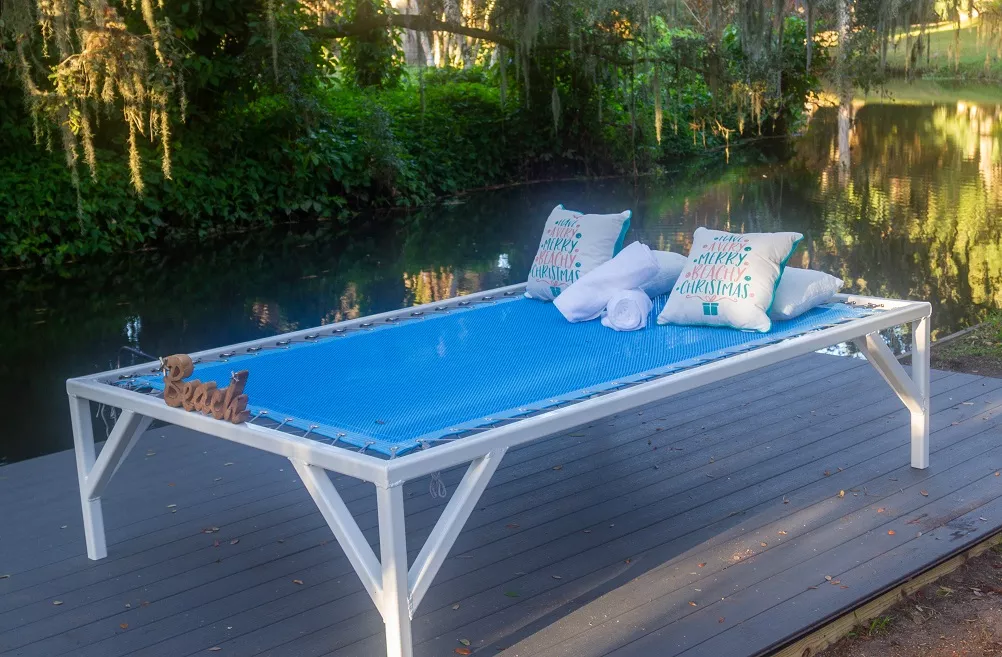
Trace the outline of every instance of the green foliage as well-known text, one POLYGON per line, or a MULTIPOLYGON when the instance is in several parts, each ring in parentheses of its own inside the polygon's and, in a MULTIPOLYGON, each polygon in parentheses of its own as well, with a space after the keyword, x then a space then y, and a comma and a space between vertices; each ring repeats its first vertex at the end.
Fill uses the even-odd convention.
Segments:
POLYGON ((885 615, 872 619, 865 633, 870 637, 876 636, 882 633, 886 633, 890 627, 893 621, 892 617, 885 615))
POLYGON ((318 108, 308 125, 297 112, 298 106, 281 95, 267 96, 225 116, 218 128, 187 131, 174 140, 174 180, 165 180, 159 170, 149 167, 144 170, 145 193, 141 198, 130 189, 128 166, 113 151, 98 149, 98 177, 81 180, 82 215, 76 215, 76 197, 62 158, 31 145, 0 155, 0 208, 4 208, 4 220, 0 227, 0 262, 8 265, 40 261, 52 264, 94 253, 134 249, 158 237, 178 238, 232 231, 285 219, 318 218, 336 220, 343 228, 351 221, 352 211, 374 206, 413 205, 467 188, 516 179, 506 174, 512 156, 506 156, 496 128, 504 122, 496 90, 475 83, 429 87, 425 112, 414 90, 361 94, 337 90, 317 99, 318 108))
MULTIPOLYGON (((400 45, 399 30, 373 29, 361 35, 343 40, 341 62, 345 79, 358 88, 390 88, 399 84, 403 70, 403 55, 400 45)), ((357 0, 356 2, 346 3, 346 20, 363 23, 394 11, 385 0, 357 0)))
MULTIPOLYGON (((811 73, 806 70, 806 22, 798 17, 787 17, 784 24, 782 47, 778 50, 772 74, 778 76, 779 83, 765 92, 762 100, 763 116, 758 117, 752 102, 739 104, 736 118, 743 119, 747 124, 762 123, 762 132, 769 134, 783 133, 800 118, 803 108, 803 101, 810 91, 819 88, 820 82, 817 72, 826 70, 830 64, 828 52, 821 48, 814 48, 811 73)), ((725 30, 722 42, 726 62, 730 68, 729 77, 735 80, 754 79, 751 70, 756 65, 743 53, 737 31, 733 26, 725 30)), ((737 94, 745 91, 736 89, 737 94)))
POLYGON ((979 358, 988 359, 996 363, 1002 362, 1002 312, 995 310, 989 312, 982 323, 978 325, 968 334, 956 340, 947 343, 938 348, 936 354, 939 359, 979 358))
MULTIPOLYGON (((983 14, 975 25, 966 24, 957 35, 952 24, 946 23, 930 26, 927 30, 927 37, 919 41, 917 29, 913 30, 912 42, 914 50, 909 68, 910 76, 935 79, 980 79, 997 80, 1002 78, 1002 58, 999 50, 1002 21, 994 20, 995 14, 983 14)), ((888 50, 887 61, 888 74, 897 77, 905 77, 906 41, 904 34, 899 34, 893 40, 888 50)))
MULTIPOLYGON (((731 81, 750 77, 740 48, 726 36, 722 45, 687 27, 674 27, 658 16, 640 21, 616 12, 571 37, 551 26, 539 26, 539 39, 571 39, 571 48, 495 48, 483 43, 463 68, 404 69, 398 30, 379 28, 355 33, 334 43, 317 38, 307 27, 320 21, 306 3, 287 0, 165 2, 162 17, 181 53, 186 116, 171 106, 171 176, 153 164, 161 156, 153 144, 138 138, 138 165, 123 155, 131 149, 129 127, 109 120, 94 125, 94 177, 82 175, 76 186, 62 155, 35 142, 32 124, 15 79, 0 70, 0 266, 64 262, 92 254, 142 248, 158 240, 175 240, 243 230, 280 221, 320 219, 341 233, 387 218, 360 215, 374 208, 413 207, 468 190, 533 180, 649 172, 671 167, 678 158, 728 143, 749 114, 748 90, 735 91, 731 81), (142 195, 129 186, 139 171, 142 195)), ((765 99, 778 133, 794 118, 815 79, 804 74, 804 21, 788 18, 781 51, 780 94, 765 99)), ((350 24, 375 25, 393 13, 384 0, 354 0, 338 4, 338 19, 350 24)), ((144 18, 132 11, 123 13, 130 31, 142 31, 144 18)))

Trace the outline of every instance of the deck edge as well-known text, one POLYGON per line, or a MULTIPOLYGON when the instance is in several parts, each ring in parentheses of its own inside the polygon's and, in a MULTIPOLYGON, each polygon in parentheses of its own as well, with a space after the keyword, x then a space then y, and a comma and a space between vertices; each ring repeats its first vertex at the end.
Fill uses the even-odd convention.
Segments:
POLYGON ((939 563, 902 581, 858 606, 837 618, 777 649, 771 648, 763 653, 772 657, 812 657, 843 638, 855 628, 876 618, 893 606, 924 587, 953 572, 973 558, 977 557, 998 545, 1002 545, 1002 529, 989 537, 968 548, 963 548, 939 563))

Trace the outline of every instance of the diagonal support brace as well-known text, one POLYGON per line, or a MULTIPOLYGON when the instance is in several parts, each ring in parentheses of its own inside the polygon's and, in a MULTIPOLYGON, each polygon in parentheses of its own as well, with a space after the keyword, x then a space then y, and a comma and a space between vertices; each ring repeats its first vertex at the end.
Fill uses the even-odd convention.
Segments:
POLYGON ((380 564, 363 533, 324 469, 295 459, 289 459, 330 527, 336 538, 361 580, 364 587, 378 610, 383 614, 382 573, 380 564))
POLYGON ((99 498, 122 462, 131 450, 135 442, 148 428, 153 419, 128 410, 124 410, 117 421, 108 438, 87 475, 83 487, 84 496, 88 500, 92 501, 99 498))
POLYGON ((412 617, 446 558, 506 452, 506 448, 500 448, 472 461, 466 473, 444 510, 410 569, 408 575, 409 601, 409 610, 412 617))
POLYGON ((388 657, 414 657, 411 624, 415 610, 423 598, 505 454, 507 448, 500 448, 472 461, 467 471, 412 565, 408 568, 404 503, 402 483, 388 487, 376 486, 381 561, 377 557, 324 469, 294 458, 290 460, 330 527, 384 621, 388 657))
POLYGON ((852 341, 855 345, 890 386, 908 409, 913 412, 924 412, 918 388, 878 333, 872 333, 852 341))
POLYGON ((854 339, 853 343, 887 382, 911 413, 911 466, 918 469, 926 469, 929 464, 930 442, 930 317, 924 317, 912 323, 913 348, 912 353, 912 375, 908 374, 878 333, 871 333, 861 338, 854 339))

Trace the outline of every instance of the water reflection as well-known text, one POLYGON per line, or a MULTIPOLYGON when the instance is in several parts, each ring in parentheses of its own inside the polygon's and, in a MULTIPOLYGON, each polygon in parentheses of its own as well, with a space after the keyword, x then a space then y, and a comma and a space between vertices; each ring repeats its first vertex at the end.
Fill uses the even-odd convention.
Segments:
MULTIPOLYGON (((204 247, 187 246, 77 266, 57 276, 12 271, 0 276, 0 396, 19 413, 8 415, 0 439, 0 457, 17 460, 71 446, 64 390, 65 378, 116 366, 123 344, 156 354, 189 352, 523 281, 538 242, 541 223, 554 204, 596 212, 634 211, 633 237, 658 248, 687 252, 693 229, 702 225, 736 231, 798 230, 806 237, 792 264, 826 270, 841 276, 851 291, 881 296, 927 299, 935 305, 934 336, 962 328, 1002 302, 1002 224, 998 219, 1002 188, 1000 164, 1000 105, 983 103, 893 104, 871 100, 854 104, 849 115, 832 106, 815 111, 804 134, 787 144, 772 143, 767 150, 732 149, 730 165, 717 156, 664 178, 539 185, 472 196, 462 202, 372 222, 380 228, 348 241, 330 224, 245 234, 204 247)), ((899 331, 891 338, 897 348, 907 348, 908 331, 899 331)))
POLYGON ((818 111, 807 135, 796 144, 796 155, 784 168, 820 171, 814 186, 803 184, 802 193, 815 206, 821 237, 814 246, 816 266, 839 272, 855 291, 884 296, 906 296, 931 300, 937 308, 935 326, 941 334, 975 320, 1002 300, 1002 223, 998 222, 1000 201, 999 168, 1000 106, 952 105, 918 106, 867 104, 857 110, 851 137, 852 163, 845 186, 832 184, 836 162, 829 156, 831 111, 818 111))

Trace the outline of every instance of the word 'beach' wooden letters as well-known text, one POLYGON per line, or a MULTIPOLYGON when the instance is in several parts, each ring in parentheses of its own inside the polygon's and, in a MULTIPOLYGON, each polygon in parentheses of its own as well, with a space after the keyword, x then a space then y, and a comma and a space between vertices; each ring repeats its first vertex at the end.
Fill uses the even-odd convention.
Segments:
POLYGON ((196 411, 237 424, 244 422, 249 418, 250 412, 246 410, 248 398, 244 391, 249 372, 245 370, 234 372, 229 386, 219 389, 214 381, 203 383, 199 380, 183 381, 194 372, 194 365, 190 357, 184 354, 179 354, 163 358, 164 374, 164 400, 167 405, 173 407, 182 407, 188 411, 196 411))

